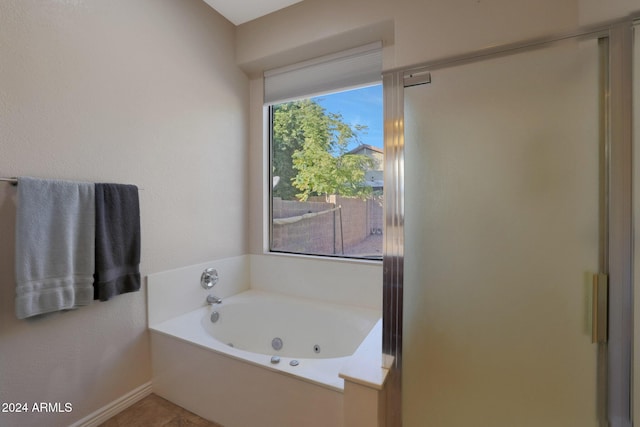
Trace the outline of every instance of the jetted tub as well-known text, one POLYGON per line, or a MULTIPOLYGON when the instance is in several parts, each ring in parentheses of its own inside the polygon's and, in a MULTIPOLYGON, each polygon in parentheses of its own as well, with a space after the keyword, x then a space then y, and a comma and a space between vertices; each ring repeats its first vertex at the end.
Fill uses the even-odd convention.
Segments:
POLYGON ((152 352, 154 368, 154 392, 226 427, 255 425, 266 426, 342 426, 342 381, 338 372, 360 345, 380 350, 381 336, 380 314, 377 310, 322 303, 306 299, 250 290, 225 299, 219 304, 204 307, 152 326, 152 352))

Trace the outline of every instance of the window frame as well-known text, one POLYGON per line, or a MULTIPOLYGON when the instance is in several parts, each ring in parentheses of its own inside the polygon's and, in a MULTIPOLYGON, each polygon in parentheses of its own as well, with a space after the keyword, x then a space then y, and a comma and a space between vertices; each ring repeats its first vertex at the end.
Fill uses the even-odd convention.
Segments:
MULTIPOLYGON (((274 236, 273 209, 274 187, 273 182, 274 178, 273 163, 274 157, 273 153, 274 143, 273 133, 274 129, 274 116, 275 106, 283 103, 312 98, 323 95, 329 95, 372 86, 383 86, 382 75, 378 81, 350 87, 342 87, 320 94, 311 94, 281 101, 277 101, 266 103, 264 107, 266 111, 264 116, 267 123, 263 128, 267 133, 266 137, 267 157, 267 165, 268 170, 266 183, 268 200, 265 218, 268 230, 265 236, 267 240, 264 245, 266 253, 271 255, 292 256, 310 258, 330 259, 351 262, 358 262, 382 264, 383 258, 382 250, 378 256, 363 256, 339 254, 311 253, 301 252, 297 252, 273 248, 273 240, 274 236)), ((383 212, 382 236, 384 242, 384 210, 383 212)), ((383 120, 383 114, 381 114, 379 119, 383 120)))

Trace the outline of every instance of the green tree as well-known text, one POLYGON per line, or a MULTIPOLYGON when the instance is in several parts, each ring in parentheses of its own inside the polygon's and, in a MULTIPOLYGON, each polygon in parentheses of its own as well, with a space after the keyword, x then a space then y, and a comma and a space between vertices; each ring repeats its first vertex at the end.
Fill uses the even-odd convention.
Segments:
POLYGON ((365 171, 373 165, 373 160, 367 156, 347 154, 347 147, 351 141, 357 141, 357 132, 364 131, 367 127, 362 125, 351 126, 344 122, 343 118, 340 114, 328 112, 315 101, 306 99, 274 106, 273 117, 272 163, 274 176, 279 176, 280 180, 274 191, 274 196, 287 200, 307 200, 309 196, 338 194, 344 196, 365 197, 371 194, 371 188, 364 184, 365 171))

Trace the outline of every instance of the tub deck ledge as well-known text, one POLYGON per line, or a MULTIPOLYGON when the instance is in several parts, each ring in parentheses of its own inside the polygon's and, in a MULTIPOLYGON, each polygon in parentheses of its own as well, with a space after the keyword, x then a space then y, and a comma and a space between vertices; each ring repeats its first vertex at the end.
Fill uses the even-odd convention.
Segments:
POLYGON ((378 390, 382 390, 388 374, 389 370, 383 367, 383 358, 381 346, 382 340, 382 318, 376 324, 371 332, 345 364, 339 372, 339 377, 345 380, 378 390))

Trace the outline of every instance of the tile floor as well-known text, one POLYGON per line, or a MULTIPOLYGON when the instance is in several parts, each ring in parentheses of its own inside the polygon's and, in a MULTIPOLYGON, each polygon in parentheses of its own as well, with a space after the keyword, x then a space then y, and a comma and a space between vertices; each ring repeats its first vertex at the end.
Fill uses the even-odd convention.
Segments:
POLYGON ((223 427, 221 425, 208 421, 154 394, 151 394, 99 426, 100 427, 223 427))

